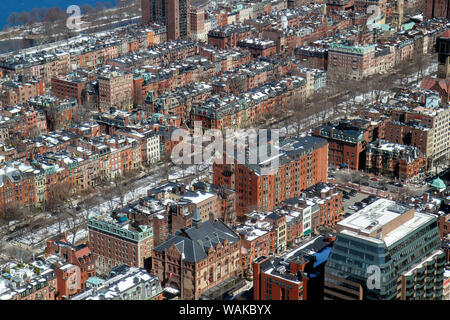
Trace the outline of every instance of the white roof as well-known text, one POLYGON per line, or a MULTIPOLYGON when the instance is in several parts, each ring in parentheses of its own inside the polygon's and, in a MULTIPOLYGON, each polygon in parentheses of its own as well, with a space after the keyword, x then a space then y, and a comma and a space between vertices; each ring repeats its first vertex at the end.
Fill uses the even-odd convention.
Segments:
POLYGON ((361 210, 347 218, 339 222, 338 225, 349 228, 354 229, 360 230, 368 233, 380 228, 399 216, 401 214, 395 209, 407 209, 403 206, 399 206, 395 201, 384 199, 378 199, 378 200, 367 206, 361 210))
POLYGON ((417 212, 414 213, 414 218, 408 221, 392 231, 385 236, 384 239, 386 246, 390 246, 398 241, 408 234, 412 232, 421 226, 434 218, 434 217, 428 214, 417 212))
POLYGON ((215 196, 215 194, 204 192, 201 193, 197 192, 197 196, 196 197, 192 197, 184 196, 182 197, 184 198, 191 201, 195 204, 201 203, 202 202, 210 198, 215 196))
MULTIPOLYGON (((338 223, 338 225, 349 228, 359 230, 365 233, 369 233, 380 228, 402 214, 408 208, 397 204, 393 201, 384 199, 380 199, 356 213, 338 223)), ((365 236, 349 230, 342 231, 342 233, 369 241, 380 243, 384 242, 388 247, 395 243, 424 224, 435 218, 432 215, 418 212, 414 212, 414 217, 385 235, 383 239, 378 239, 374 237, 365 236)))

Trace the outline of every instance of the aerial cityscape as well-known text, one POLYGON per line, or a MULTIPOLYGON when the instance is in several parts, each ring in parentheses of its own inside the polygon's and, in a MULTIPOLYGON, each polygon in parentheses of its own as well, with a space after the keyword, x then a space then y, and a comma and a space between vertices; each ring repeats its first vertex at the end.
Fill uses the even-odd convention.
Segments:
POLYGON ((450 1, 438 0, 162 0, 48 1, 4 5, 0 19, 0 132, 0 300, 191 300, 178 314, 212 316, 214 309, 194 309, 194 303, 204 301, 267 302, 263 305, 246 305, 247 309, 224 308, 225 314, 270 314, 270 300, 450 300, 450 1))

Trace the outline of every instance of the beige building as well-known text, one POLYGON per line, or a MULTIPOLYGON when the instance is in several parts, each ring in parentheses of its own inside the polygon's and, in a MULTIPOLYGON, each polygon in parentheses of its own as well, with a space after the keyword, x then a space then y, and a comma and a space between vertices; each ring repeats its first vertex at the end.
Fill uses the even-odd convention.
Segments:
POLYGON ((191 7, 190 14, 190 38, 195 41, 201 41, 206 42, 207 40, 207 33, 205 27, 205 14, 204 9, 191 7))
POLYGON ((107 111, 111 106, 121 110, 129 110, 133 108, 133 77, 131 73, 125 73, 121 71, 106 69, 97 77, 99 88, 99 105, 102 111, 107 111))
POLYGON ((446 270, 444 274, 444 278, 443 293, 443 300, 450 300, 450 270, 446 270))

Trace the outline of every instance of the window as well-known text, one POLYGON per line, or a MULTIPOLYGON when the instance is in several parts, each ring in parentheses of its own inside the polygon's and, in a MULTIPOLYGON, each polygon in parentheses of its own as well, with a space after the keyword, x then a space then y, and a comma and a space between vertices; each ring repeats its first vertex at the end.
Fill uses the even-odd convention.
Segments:
POLYGON ((221 265, 220 262, 217 266, 217 272, 216 270, 217 275, 217 279, 220 279, 221 277, 221 265))
POLYGON ((213 268, 210 268, 209 277, 209 281, 212 282, 213 282, 213 268))

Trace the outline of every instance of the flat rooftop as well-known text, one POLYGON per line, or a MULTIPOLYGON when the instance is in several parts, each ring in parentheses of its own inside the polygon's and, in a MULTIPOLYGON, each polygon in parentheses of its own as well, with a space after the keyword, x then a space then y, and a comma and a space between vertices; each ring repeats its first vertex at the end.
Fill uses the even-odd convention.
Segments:
POLYGON ((344 229, 342 233, 365 240, 378 243, 385 243, 387 248, 403 238, 407 235, 426 223, 435 218, 432 215, 418 212, 414 212, 413 218, 408 220, 396 228, 390 231, 381 239, 369 236, 367 234, 379 229, 401 215, 410 210, 410 208, 406 206, 400 205, 393 201, 384 199, 378 199, 378 200, 338 223, 339 226, 353 230, 344 229), (356 229, 367 235, 362 235, 354 231, 356 229))
POLYGON ((380 228, 387 224, 402 214, 410 210, 410 208, 396 203, 397 202, 385 199, 379 199, 349 217, 339 222, 338 225, 347 228, 360 230, 361 232, 368 233, 380 228))

